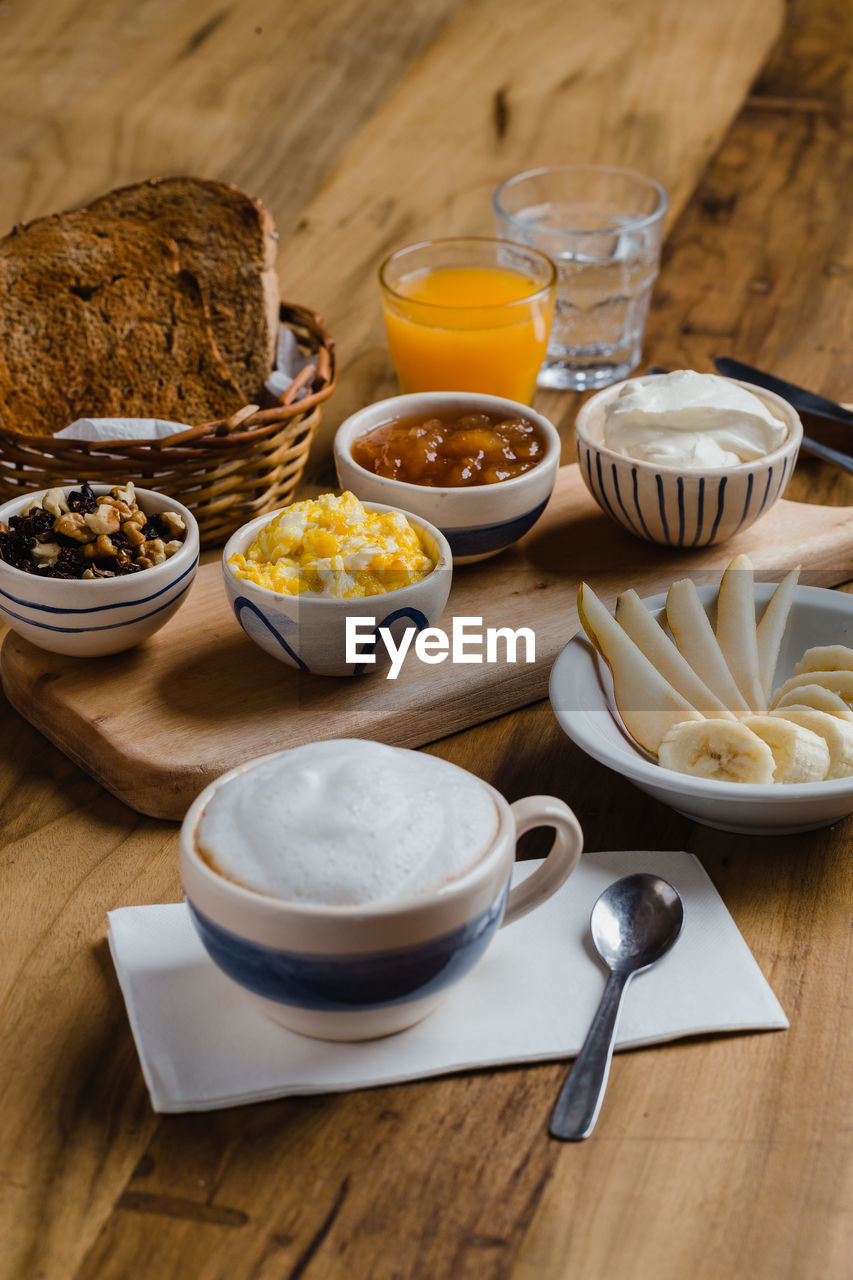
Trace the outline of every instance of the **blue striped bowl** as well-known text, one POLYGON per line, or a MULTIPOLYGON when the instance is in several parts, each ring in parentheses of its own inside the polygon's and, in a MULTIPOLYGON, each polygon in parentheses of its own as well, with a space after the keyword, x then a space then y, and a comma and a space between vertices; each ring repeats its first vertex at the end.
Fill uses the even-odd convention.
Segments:
POLYGON ((561 453, 560 436, 550 421, 523 404, 503 398, 473 392, 418 392, 377 402, 350 416, 337 431, 334 446, 336 469, 341 486, 365 501, 392 504, 433 523, 447 539, 455 565, 475 562, 496 554, 516 542, 536 523, 546 506, 554 486, 561 453), (522 417, 536 423, 546 440, 545 457, 529 471, 511 479, 487 485, 448 488, 419 485, 379 476, 356 463, 351 452, 354 441, 374 428, 398 418, 431 413, 441 410, 464 412, 494 412, 511 417, 522 417))
MULTIPOLYGON (((184 601, 198 566, 199 550, 198 524, 190 511, 176 500, 152 491, 136 489, 138 505, 149 515, 171 510, 183 516, 187 530, 183 547, 164 563, 131 575, 101 580, 64 580, 31 575, 0 561, 0 616, 15 632, 41 649, 72 656, 91 657, 117 653, 140 643, 164 625, 184 601)), ((11 500, 0 507, 0 520, 5 522, 24 511, 48 491, 43 490, 11 500)), ((109 493, 111 485, 91 485, 95 494, 109 493)))
POLYGON ((728 468, 686 470, 658 465, 624 456, 602 445, 603 407, 619 393, 625 382, 606 388, 584 403, 576 420, 577 458, 584 482, 600 508, 633 535, 666 546, 692 548, 723 542, 764 515, 782 494, 793 473, 802 436, 802 425, 794 408, 778 396, 745 383, 736 383, 760 398, 777 417, 788 425, 788 437, 780 448, 755 461, 728 468))

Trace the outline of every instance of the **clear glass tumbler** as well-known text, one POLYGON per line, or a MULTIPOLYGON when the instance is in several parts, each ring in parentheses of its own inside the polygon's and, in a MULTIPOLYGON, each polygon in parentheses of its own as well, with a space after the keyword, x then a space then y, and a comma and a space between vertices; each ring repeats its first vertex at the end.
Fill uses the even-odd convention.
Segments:
POLYGON ((379 274, 389 351, 402 393, 437 390, 468 391, 492 394, 529 404, 535 392, 538 371, 545 355, 554 306, 556 271, 553 263, 536 249, 498 239, 464 237, 419 243, 394 252, 382 265, 379 274))
POLYGON ((496 190, 493 201, 498 234, 505 239, 535 247, 552 259, 558 270, 557 301, 545 361, 537 377, 540 386, 564 389, 587 390, 603 387, 627 377, 638 366, 652 288, 658 271, 663 224, 669 200, 657 181, 629 171, 597 165, 572 165, 531 170, 510 178, 496 190))

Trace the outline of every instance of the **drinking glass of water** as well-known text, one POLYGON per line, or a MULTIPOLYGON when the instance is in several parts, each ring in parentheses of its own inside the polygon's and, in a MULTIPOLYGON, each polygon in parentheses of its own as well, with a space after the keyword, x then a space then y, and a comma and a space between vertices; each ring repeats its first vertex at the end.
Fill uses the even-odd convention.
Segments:
POLYGON ((538 377, 539 386, 589 391, 625 379, 639 365, 643 335, 653 284, 658 272, 663 223, 668 203, 665 191, 656 181, 630 171, 598 165, 571 165, 536 169, 511 177, 496 190, 493 200, 498 233, 502 238, 534 247, 552 259, 558 271, 556 307, 545 360, 538 377))

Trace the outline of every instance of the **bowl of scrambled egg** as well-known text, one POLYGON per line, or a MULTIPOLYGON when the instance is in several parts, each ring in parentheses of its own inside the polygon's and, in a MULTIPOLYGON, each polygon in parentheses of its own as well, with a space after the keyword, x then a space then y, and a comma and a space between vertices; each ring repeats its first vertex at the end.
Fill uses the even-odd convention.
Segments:
POLYGON ((227 543, 222 556, 225 586, 234 614, 247 636, 271 656, 306 673, 335 676, 361 675, 386 668, 409 630, 420 631, 438 622, 446 603, 452 578, 452 554, 443 533, 422 519, 392 507, 361 501, 349 492, 301 501, 274 513, 260 516, 240 528, 227 543))

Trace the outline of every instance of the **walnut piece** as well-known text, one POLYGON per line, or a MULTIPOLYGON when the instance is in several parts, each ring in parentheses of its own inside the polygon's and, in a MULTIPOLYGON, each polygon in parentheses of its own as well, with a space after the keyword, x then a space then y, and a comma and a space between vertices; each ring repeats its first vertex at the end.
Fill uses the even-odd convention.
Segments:
POLYGON ((41 504, 44 510, 54 517, 58 517, 70 510, 66 497, 64 489, 57 487, 49 490, 43 498, 41 504))
POLYGON ((151 561, 152 566, 162 563, 167 559, 167 555, 164 541, 160 538, 156 538, 147 540, 142 549, 144 557, 151 561))
POLYGON ((118 486, 111 489, 110 493, 112 498, 116 499, 132 508, 136 506, 135 487, 133 482, 129 481, 124 487, 118 486))
POLYGON ((94 542, 91 542, 84 546, 84 555, 89 559, 115 557, 117 553, 117 549, 107 534, 100 534, 94 542))
POLYGON ((185 522, 182 516, 175 512, 168 511, 161 514, 160 518, 166 533, 172 540, 178 533, 185 534, 186 527, 185 522))
POLYGON ((54 532, 82 543, 90 543, 95 536, 94 532, 84 523, 84 517, 78 513, 68 511, 54 520, 54 532))
POLYGON ((145 542, 145 538, 138 523, 135 523, 131 520, 127 520, 122 523, 121 530, 127 539, 129 546, 133 548, 140 546, 145 542))
POLYGON ((120 513, 115 508, 104 503, 100 503, 94 512, 83 517, 85 524, 97 535, 108 535, 119 531, 121 521, 120 513))
POLYGON ((111 497, 103 497, 99 499, 99 505, 105 507, 112 508, 116 510, 122 520, 128 519, 133 513, 133 509, 126 503, 119 499, 111 497))

